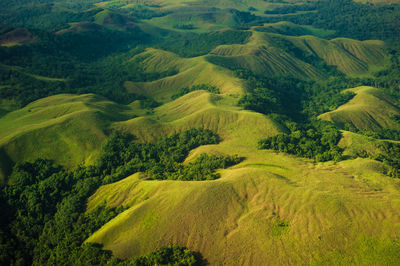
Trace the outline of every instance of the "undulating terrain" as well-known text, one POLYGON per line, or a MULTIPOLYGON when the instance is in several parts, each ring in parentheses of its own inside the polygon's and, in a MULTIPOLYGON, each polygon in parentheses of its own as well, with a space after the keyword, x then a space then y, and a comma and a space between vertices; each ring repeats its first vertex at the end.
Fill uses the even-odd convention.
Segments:
POLYGON ((400 6, 399 1, 305 0, 32 0, 9 1, 0 0, 0 209, 0 265, 399 265, 400 261, 400 6))

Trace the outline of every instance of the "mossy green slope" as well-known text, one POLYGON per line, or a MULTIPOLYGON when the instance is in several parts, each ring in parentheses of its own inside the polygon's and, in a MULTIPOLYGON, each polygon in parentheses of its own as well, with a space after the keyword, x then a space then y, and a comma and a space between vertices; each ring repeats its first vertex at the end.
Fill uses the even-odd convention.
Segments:
POLYGON ((150 82, 126 82, 125 86, 129 92, 141 94, 153 97, 157 100, 162 101, 166 101, 181 88, 188 87, 199 84, 208 84, 218 87, 222 93, 233 94, 241 94, 243 91, 243 84, 241 80, 234 77, 232 71, 223 68, 209 63, 203 56, 192 58, 182 58, 173 53, 157 49, 149 48, 143 53, 136 56, 133 60, 141 60, 141 65, 146 72, 161 72, 173 69, 177 70, 178 74, 150 82))
POLYGON ((330 121, 338 126, 343 128, 346 124, 350 124, 359 130, 375 130, 385 128, 400 129, 400 124, 395 121, 391 116, 400 114, 400 109, 390 97, 384 93, 382 89, 373 88, 373 87, 363 86, 351 89, 348 90, 357 93, 355 97, 347 103, 335 110, 321 115, 321 119, 330 121))
POLYGON ((271 135, 279 133, 279 127, 267 117, 261 114, 250 111, 242 110, 233 104, 238 101, 235 97, 215 95, 205 91, 194 91, 176 100, 163 105, 154 109, 152 114, 112 124, 118 129, 130 132, 136 136, 141 140, 151 141, 163 135, 171 135, 178 132, 192 128, 204 127, 217 133, 226 140, 233 140, 234 136, 249 137, 249 142, 256 146, 257 137, 266 134, 271 135))
POLYGON ((74 95, 61 94, 36 101, 19 110, 11 112, 0 118, 0 146, 3 151, 3 157, 14 162, 31 161, 40 158, 51 159, 66 167, 74 167, 83 162, 92 163, 99 152, 100 145, 105 137, 105 132, 112 122, 133 117, 128 107, 116 104, 96 95, 90 94, 78 96, 74 95))
POLYGON ((211 56, 218 56, 217 60, 224 65, 235 66, 233 67, 248 69, 257 74, 274 75, 289 75, 301 78, 323 78, 325 74, 310 63, 304 62, 302 56, 296 55, 285 50, 282 46, 282 42, 290 45, 289 49, 296 48, 305 55, 312 56, 319 58, 328 64, 336 67, 342 72, 348 75, 355 76, 367 76, 373 71, 385 68, 388 58, 385 51, 386 45, 380 41, 360 41, 342 38, 338 39, 328 40, 323 39, 313 36, 287 36, 273 33, 257 32, 253 32, 253 36, 249 42, 243 45, 233 45, 219 46, 211 52, 211 56))
POLYGON ((274 33, 292 36, 301 36, 310 35, 315 36, 321 38, 327 38, 332 35, 335 31, 321 29, 306 25, 298 25, 291 22, 285 21, 281 21, 276 23, 266 23, 261 26, 255 26, 251 28, 257 31, 274 33))

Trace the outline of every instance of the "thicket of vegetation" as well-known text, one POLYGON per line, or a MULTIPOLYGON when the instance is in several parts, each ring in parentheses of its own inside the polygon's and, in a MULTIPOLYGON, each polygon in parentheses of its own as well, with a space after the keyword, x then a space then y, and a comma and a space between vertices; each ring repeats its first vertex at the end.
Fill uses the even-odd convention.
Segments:
POLYGON ((341 136, 340 132, 331 124, 327 122, 316 121, 317 115, 335 109, 349 100, 355 95, 351 93, 342 93, 343 89, 347 88, 352 82, 357 83, 357 80, 350 81, 342 76, 331 78, 325 81, 306 81, 288 77, 271 77, 257 76, 248 71, 240 70, 236 70, 235 73, 239 77, 247 80, 247 84, 248 92, 239 100, 239 104, 246 109, 252 110, 266 114, 270 114, 278 123, 286 127, 288 132, 264 139, 259 141, 259 148, 264 149, 271 149, 292 154, 303 157, 314 159, 315 161, 340 160, 342 152, 337 145, 341 136))
POLYGON ((246 109, 252 110, 266 114, 274 113, 283 114, 293 119, 300 121, 306 119, 314 118, 320 114, 325 112, 334 110, 355 96, 350 92, 343 93, 344 89, 355 86, 365 84, 363 80, 347 78, 341 75, 335 77, 331 77, 323 81, 302 80, 291 77, 269 77, 256 75, 248 70, 239 69, 234 72, 236 76, 247 81, 247 93, 239 100, 239 104, 246 109))
POLYGON ((173 52, 183 57, 192 57, 197 56, 204 55, 208 53, 218 45, 233 44, 241 44, 246 42, 251 35, 251 33, 246 31, 234 30, 225 30, 227 31, 204 33, 199 34, 193 33, 188 33, 178 36, 166 39, 162 42, 160 44, 156 44, 156 47, 173 52))
POLYGON ((212 93, 219 94, 220 94, 220 89, 212 85, 205 84, 201 84, 199 85, 194 85, 190 87, 186 87, 182 88, 175 94, 171 96, 171 100, 172 98, 173 100, 178 98, 193 91, 200 90, 204 90, 212 93))
POLYGON ((149 178, 156 179, 191 180, 206 180, 218 178, 214 170, 228 167, 241 161, 237 156, 226 156, 202 155, 196 160, 186 165, 181 164, 190 150, 201 145, 218 143, 218 136, 210 131, 201 129, 192 129, 162 140, 154 144, 148 143, 134 143, 129 135, 116 132, 111 135, 104 145, 101 158, 95 166, 81 167, 73 171, 67 171, 50 161, 39 159, 32 163, 19 163, 14 166, 11 178, 12 185, 3 185, 0 189, 0 202, 2 213, 0 217, 0 265, 24 265, 28 264, 43 265, 103 265, 107 263, 114 265, 145 265, 164 264, 193 265, 198 259, 187 249, 174 246, 166 247, 148 255, 124 261, 113 258, 109 251, 103 251, 98 244, 83 244, 85 239, 118 214, 122 209, 100 207, 89 213, 85 213, 87 199, 100 186, 117 180, 139 171, 147 172, 149 178))
POLYGON ((208 130, 198 129, 192 129, 170 137, 161 140, 155 143, 142 143, 132 142, 132 136, 128 134, 116 131, 112 133, 103 148, 98 167, 105 177, 104 182, 107 183, 114 182, 136 172, 142 172, 147 173, 148 178, 166 180, 164 179, 177 180, 208 180, 218 178, 218 175, 214 173, 217 168, 225 168, 238 163, 242 160, 236 156, 216 156, 202 155, 195 161, 186 165, 182 164, 189 153, 189 151, 201 145, 212 144, 217 144, 219 140, 217 135, 208 130))
POLYGON ((279 7, 271 11, 267 11, 267 13, 282 14, 289 14, 281 16, 268 18, 268 22, 275 22, 285 20, 302 25, 311 25, 318 28, 328 29, 336 31, 335 36, 354 38, 361 40, 376 39, 393 41, 398 42, 400 35, 400 5, 396 4, 386 5, 381 4, 361 3, 350 0, 329 0, 325 1, 310 2, 306 5, 300 5, 296 4, 279 7), (290 14, 298 11, 307 11, 311 11, 306 13, 290 14))
POLYGON ((292 122, 286 122, 285 123, 290 133, 279 134, 265 139, 260 140, 258 144, 260 149, 270 149, 312 159, 318 162, 320 162, 332 160, 337 161, 341 160, 342 154, 342 150, 337 145, 341 137, 340 132, 330 123, 322 121, 315 121, 310 124, 299 124, 292 122))
POLYGON ((11 47, 0 47, 0 59, 3 65, 0 65, 0 97, 4 99, 14 99, 22 106, 34 100, 59 93, 97 93, 120 103, 128 103, 137 99, 145 99, 145 97, 128 93, 122 84, 126 81, 150 81, 175 74, 176 70, 172 69, 161 73, 147 73, 142 69, 138 60, 127 62, 134 56, 144 51, 140 46, 131 50, 129 46, 139 42, 144 42, 146 38, 140 39, 141 33, 134 37, 120 33, 109 31, 98 33, 84 33, 86 34, 66 33, 60 36, 44 34, 40 36, 41 40, 28 45, 11 47), (36 75, 58 79, 54 80, 38 78, 36 75), (122 55, 111 55, 114 51, 119 51, 122 55))
POLYGON ((379 129, 375 129, 374 131, 370 130, 358 130, 354 125, 350 124, 345 124, 342 129, 349 131, 377 139, 386 139, 400 141, 400 131, 398 130, 385 128, 379 129))
POLYGON ((92 21, 95 14, 101 11, 101 9, 88 9, 93 7, 94 0, 78 1, 64 1, 60 3, 55 3, 58 2, 54 0, 42 1, 37 0, 29 1, 11 1, 1 0, 2 11, 0 17, 1 24, 16 27, 22 27, 40 29, 50 31, 56 31, 67 27, 69 22, 92 21))

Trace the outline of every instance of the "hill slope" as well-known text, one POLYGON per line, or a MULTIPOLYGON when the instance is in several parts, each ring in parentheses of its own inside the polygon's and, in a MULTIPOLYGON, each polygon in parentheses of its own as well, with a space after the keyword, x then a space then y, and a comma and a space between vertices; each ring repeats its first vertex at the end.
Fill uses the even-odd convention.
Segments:
POLYGON ((358 76, 368 75, 369 71, 374 71, 384 68, 388 58, 385 51, 385 43, 378 41, 364 41, 364 42, 348 39, 339 39, 327 40, 311 36, 287 36, 273 33, 257 32, 253 32, 253 36, 249 42, 243 45, 239 45, 219 46, 211 52, 213 61, 219 62, 222 66, 229 66, 233 68, 241 68, 248 69, 257 74, 272 75, 288 75, 300 78, 322 78, 325 74, 322 69, 318 69, 314 61, 317 59, 322 60, 328 65, 335 66, 339 70, 345 74, 358 76))
POLYGON ((400 109, 389 96, 384 94, 381 90, 376 88, 363 86, 351 89, 348 90, 356 93, 356 96, 349 102, 341 106, 336 110, 320 115, 321 119, 330 121, 342 128, 347 124, 353 126, 359 130, 375 130, 385 128, 400 129, 400 125, 391 118, 394 115, 400 115, 400 109))
POLYGON ((11 112, 0 118, 0 147, 4 151, 2 157, 14 162, 30 161, 40 158, 51 159, 64 166, 69 167, 74 167, 80 163, 85 162, 87 163, 92 162, 98 153, 102 141, 105 137, 105 131, 109 126, 112 121, 126 119, 132 117, 129 113, 129 109, 124 106, 118 105, 101 97, 90 94, 79 96, 62 94, 42 99, 32 103, 21 109, 11 112))
POLYGON ((272 265, 327 262, 339 264, 350 263, 367 264, 378 261, 383 265, 400 262, 395 254, 399 249, 399 245, 391 239, 399 233, 400 214, 399 209, 399 181, 388 178, 378 173, 383 167, 378 163, 363 158, 334 165, 329 163, 316 166, 309 162, 263 151, 237 149, 240 155, 244 155, 248 158, 235 168, 223 171, 221 179, 214 181, 197 182, 145 181, 134 175, 114 184, 102 187, 89 200, 89 211, 98 205, 120 206, 129 208, 107 224, 87 240, 100 243, 119 257, 128 257, 145 253, 158 247, 172 243, 189 247, 193 250, 198 251, 212 264, 226 263, 231 265, 260 264, 267 262, 272 265))
POLYGON ((201 126, 217 131, 224 138, 220 144, 202 146, 192 151, 186 161, 191 161, 204 152, 218 154, 237 154, 246 160, 230 169, 220 171, 222 178, 212 181, 193 182, 142 180, 140 174, 135 174, 120 181, 100 188, 88 201, 88 212, 101 205, 127 207, 125 211, 104 226, 86 241, 104 244, 105 249, 111 250, 116 256, 125 258, 142 254, 172 243, 188 247, 201 253, 210 264, 253 265, 267 263, 274 265, 307 263, 354 264, 369 264, 378 261, 383 265, 399 263, 396 252, 400 251, 400 245, 393 240, 400 232, 400 181, 383 175, 385 167, 382 163, 366 159, 347 160, 336 164, 331 162, 315 164, 309 160, 257 149, 257 139, 276 134, 280 130, 266 116, 229 106, 230 99, 198 90, 155 109, 151 115, 116 123, 115 126, 134 133, 141 139, 153 139, 159 134, 169 135, 171 131, 201 126))
POLYGON ((230 71, 218 66, 212 64, 205 60, 203 56, 192 58, 182 58, 173 53, 151 48, 136 56, 131 60, 140 60, 140 64, 145 72, 161 72, 173 69, 177 70, 178 74, 150 82, 126 82, 125 86, 129 92, 141 94, 153 97, 157 100, 162 101, 166 101, 181 88, 186 87, 190 87, 197 84, 208 84, 218 87, 222 93, 239 94, 243 92, 243 85, 241 80, 234 77, 230 71))

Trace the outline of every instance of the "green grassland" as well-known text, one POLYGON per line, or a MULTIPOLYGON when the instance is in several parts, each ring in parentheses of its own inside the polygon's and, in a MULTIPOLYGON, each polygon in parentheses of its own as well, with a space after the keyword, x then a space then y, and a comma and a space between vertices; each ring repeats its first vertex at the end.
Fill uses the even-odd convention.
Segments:
POLYGON ((141 65, 146 72, 161 72, 170 69, 175 69, 179 72, 175 75, 150 82, 126 82, 125 86, 128 92, 142 94, 153 97, 159 101, 164 101, 169 100, 172 95, 178 92, 180 88, 201 84, 207 84, 212 85, 220 89, 222 93, 231 94, 241 94, 243 91, 243 85, 240 79, 233 77, 232 71, 214 65, 208 62, 203 56, 192 58, 181 58, 175 54, 161 50, 150 48, 143 53, 136 56, 136 58, 141 58, 141 65))
MULTIPOLYGON (((0 144, 2 151, 1 156, 6 160, 13 162, 32 161, 38 158, 51 159, 69 168, 76 167, 79 163, 92 164, 99 152, 102 141, 106 136, 106 131, 111 122, 130 118, 135 116, 127 106, 122 106, 95 95, 81 95, 81 96, 61 94, 36 101, 21 109, 9 113, 0 118, 0 144)), ((1 165, 4 172, 8 172, 6 165, 1 165)), ((3 172, 2 179, 6 177, 3 172)))
POLYGON ((325 39, 330 37, 335 31, 329 30, 319 29, 311 26, 303 25, 297 25, 291 22, 285 21, 281 21, 276 23, 265 23, 261 26, 256 26, 252 27, 252 29, 263 32, 268 32, 292 36, 299 36, 310 35, 325 39))
MULTIPOLYGON (((33 154, 48 147, 58 153, 58 157, 53 153, 50 157, 63 161, 68 153, 79 161, 92 152, 93 158, 99 146, 88 147, 90 142, 82 137, 95 138, 92 143, 97 144, 103 140, 106 128, 117 128, 133 133, 141 140, 153 140, 163 135, 170 135, 185 129, 202 126, 219 133, 223 140, 220 144, 202 146, 192 151, 186 162, 192 161, 202 153, 223 154, 236 154, 246 158, 243 162, 226 170, 220 170, 221 178, 214 181, 191 182, 143 180, 139 173, 115 183, 101 187, 88 201, 88 212, 101 205, 126 207, 127 209, 96 232, 86 241, 101 243, 115 255, 124 258, 143 254, 170 243, 186 246, 195 251, 199 251, 211 264, 258 264, 267 261, 271 264, 325 263, 340 264, 367 264, 378 261, 382 265, 398 263, 399 244, 394 240, 399 233, 400 213, 399 180, 384 176, 385 164, 368 159, 351 159, 336 164, 332 162, 316 164, 309 160, 257 149, 257 140, 280 132, 280 126, 265 116, 254 112, 242 110, 234 106, 235 98, 226 94, 218 95, 203 91, 195 91, 157 108, 147 114, 135 103, 128 106, 120 106, 95 95, 59 95, 39 100, 18 111, 9 113, 1 119, 3 143, 19 137, 25 151, 31 142, 37 145, 29 151, 33 154), (67 142, 72 151, 62 149, 60 139, 67 142), (61 148, 55 149, 52 143, 58 144, 61 148), (96 122, 93 113, 100 116, 96 122), (75 139, 78 129, 80 138, 75 139)), ((10 144, 5 144, 6 154, 13 154, 10 144)))
POLYGON ((347 103, 335 110, 321 115, 320 119, 331 121, 339 127, 343 129, 346 124, 349 124, 359 130, 370 130, 372 131, 384 128, 399 129, 400 126, 391 116, 400 114, 400 110, 394 101, 394 100, 380 90, 372 87, 363 86, 347 90, 356 93, 355 97, 347 103))
MULTIPOLYGON (((379 258, 382 265, 398 262, 395 254, 400 246, 393 241, 399 230, 399 180, 386 178, 382 173, 386 167, 382 164, 368 159, 347 160, 337 164, 331 162, 315 164, 310 161, 268 151, 257 150, 255 140, 264 135, 269 131, 253 131, 254 127, 244 127, 236 120, 232 131, 228 130, 220 144, 199 147, 190 154, 187 161, 191 161, 201 153, 228 154, 236 153, 246 158, 241 164, 220 172, 222 176, 219 180, 198 182, 150 181, 142 180, 139 173, 118 182, 102 187, 88 200, 88 211, 100 205, 128 207, 129 208, 89 238, 88 242, 98 242, 118 256, 125 257, 142 254, 169 243, 176 243, 201 252, 211 264, 259 264, 267 261, 271 264, 321 263, 325 261, 338 264, 347 263, 367 264, 379 258)), ((265 126, 272 126, 269 121, 264 121, 265 126)), ((251 125, 262 125, 261 120, 251 125)), ((270 130, 268 134, 274 134, 276 130, 270 130)))
POLYGON ((214 61, 217 59, 220 64, 239 68, 250 69, 253 73, 272 75, 289 75, 302 78, 306 77, 311 78, 323 78, 325 74, 312 63, 306 57, 314 57, 324 61, 328 65, 336 67, 340 71, 351 76, 363 76, 384 68, 387 64, 388 59, 385 50, 385 43, 378 41, 368 41, 362 42, 349 39, 339 39, 327 40, 312 36, 286 36, 272 33, 254 32, 252 38, 248 43, 242 45, 222 46, 218 47, 211 52, 214 61))

